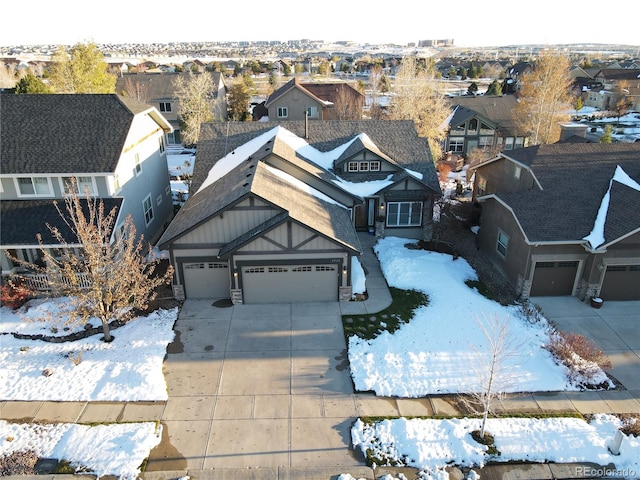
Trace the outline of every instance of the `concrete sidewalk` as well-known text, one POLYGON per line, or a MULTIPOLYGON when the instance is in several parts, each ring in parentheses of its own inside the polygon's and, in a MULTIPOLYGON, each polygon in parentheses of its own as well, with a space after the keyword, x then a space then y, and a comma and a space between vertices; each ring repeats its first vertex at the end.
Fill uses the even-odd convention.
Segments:
MULTIPOLYGON (((176 337, 169 349, 163 366, 169 394, 168 402, 0 402, 0 417, 10 421, 87 423, 99 422, 160 421, 164 427, 161 445, 152 451, 142 476, 147 480, 173 479, 189 474, 194 480, 240 479, 330 479, 346 472, 357 478, 375 479, 386 473, 403 473, 409 478, 416 478, 414 469, 369 469, 360 454, 350 448, 350 428, 356 418, 366 416, 439 416, 460 415, 455 396, 435 396, 417 399, 386 398, 353 391, 341 321, 341 314, 375 313, 390 305, 391 297, 377 260, 371 249, 375 237, 361 236, 364 252, 361 261, 367 273, 368 300, 363 302, 229 306, 215 308, 209 300, 186 300, 175 325, 176 337)), ((499 409, 505 413, 579 412, 584 413, 640 413, 637 364, 628 367, 622 362, 614 367, 622 382, 628 382, 635 389, 611 391, 534 393, 508 396, 499 409)), ((581 327, 601 336, 604 331, 613 353, 618 348, 630 355, 638 355, 637 337, 626 326, 635 312, 632 306, 626 318, 623 305, 617 307, 610 302, 597 312, 573 298, 541 300, 542 309, 561 329, 581 327), (599 321, 606 323, 596 329, 592 324, 599 321)), ((586 465, 510 465, 486 466, 480 473, 483 478, 579 478, 586 465)))

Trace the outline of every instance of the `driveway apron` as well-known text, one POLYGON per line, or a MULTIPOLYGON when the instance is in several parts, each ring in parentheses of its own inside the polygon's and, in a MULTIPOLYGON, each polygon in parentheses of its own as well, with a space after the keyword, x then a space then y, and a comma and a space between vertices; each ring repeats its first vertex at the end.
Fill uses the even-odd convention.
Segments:
POLYGON ((176 338, 169 347, 164 367, 169 396, 162 418, 164 440, 151 454, 145 471, 190 470, 221 468, 363 466, 350 449, 350 427, 356 415, 356 402, 347 362, 339 303, 212 306, 211 300, 186 300, 175 326, 176 338))

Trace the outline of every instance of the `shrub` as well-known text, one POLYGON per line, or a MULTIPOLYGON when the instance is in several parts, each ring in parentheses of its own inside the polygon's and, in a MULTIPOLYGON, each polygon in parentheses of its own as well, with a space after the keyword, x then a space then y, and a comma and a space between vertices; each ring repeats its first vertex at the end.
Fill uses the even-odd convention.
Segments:
POLYGON ((6 284, 3 284, 0 290, 0 302, 4 305, 9 307, 15 310, 21 307, 28 300, 33 296, 34 292, 23 284, 22 280, 18 278, 8 280, 6 284))
POLYGON ((569 332, 560 331, 551 334, 548 349, 557 360, 566 366, 571 370, 570 377, 575 380, 581 377, 589 381, 594 379, 600 372, 600 369, 605 370, 612 368, 611 362, 604 354, 602 350, 598 349, 594 342, 582 335, 569 332))
POLYGON ((448 180, 448 175, 451 173, 452 169, 451 165, 448 164, 443 162, 441 162, 437 164, 437 170, 439 174, 439 178, 441 182, 447 182, 448 180))
POLYGON ((626 415, 622 418, 622 427, 619 429, 626 435, 630 435, 636 437, 640 437, 640 414, 632 414, 626 415))
POLYGON ((28 450, 24 451, 17 451, 0 456, 0 476, 21 475, 32 475, 36 474, 35 467, 39 457, 33 450, 28 450))

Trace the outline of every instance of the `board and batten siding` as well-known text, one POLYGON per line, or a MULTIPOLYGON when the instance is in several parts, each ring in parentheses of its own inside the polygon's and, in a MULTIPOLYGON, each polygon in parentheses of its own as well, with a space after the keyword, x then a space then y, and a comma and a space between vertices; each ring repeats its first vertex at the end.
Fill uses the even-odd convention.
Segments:
MULTIPOLYGON (((173 243, 177 245, 200 244, 222 244, 230 242, 248 231, 263 223, 280 212, 276 209, 264 208, 244 208, 238 209, 238 207, 249 207, 249 202, 245 201, 233 208, 225 211, 220 215, 216 216, 182 236, 173 243)), ((264 204, 260 205, 253 205, 258 207, 267 205, 264 204)))
POLYGON ((238 252, 271 252, 284 249, 291 249, 301 251, 320 251, 337 250, 335 243, 301 226, 293 222, 283 224, 263 235, 263 238, 259 238, 239 249, 238 252))

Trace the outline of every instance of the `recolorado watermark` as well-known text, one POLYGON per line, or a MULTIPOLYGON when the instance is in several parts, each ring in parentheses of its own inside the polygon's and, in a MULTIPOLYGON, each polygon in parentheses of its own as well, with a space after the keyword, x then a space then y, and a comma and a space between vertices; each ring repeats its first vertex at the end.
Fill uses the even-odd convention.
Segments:
POLYGON ((593 477, 594 478, 608 478, 631 479, 638 479, 638 472, 631 468, 620 468, 600 467, 578 466, 575 471, 576 475, 585 478, 593 477))

